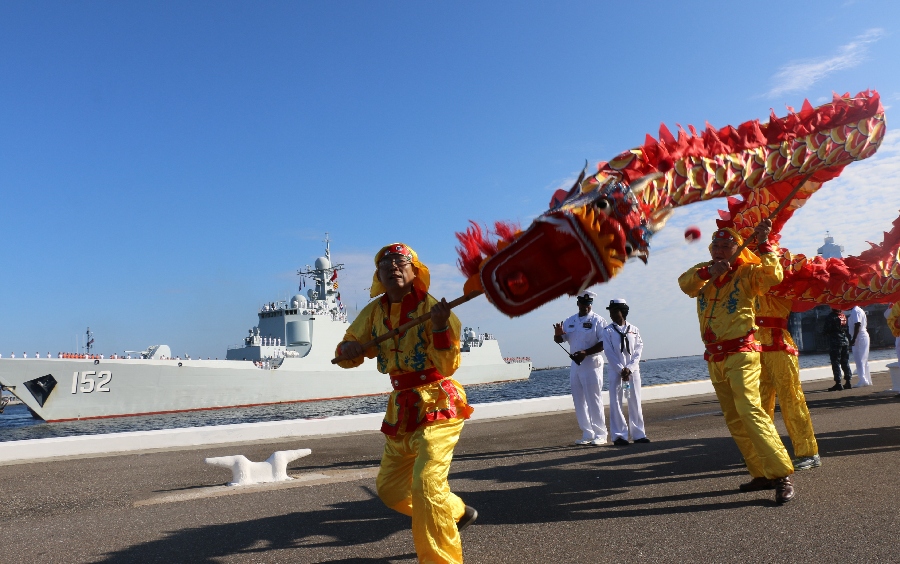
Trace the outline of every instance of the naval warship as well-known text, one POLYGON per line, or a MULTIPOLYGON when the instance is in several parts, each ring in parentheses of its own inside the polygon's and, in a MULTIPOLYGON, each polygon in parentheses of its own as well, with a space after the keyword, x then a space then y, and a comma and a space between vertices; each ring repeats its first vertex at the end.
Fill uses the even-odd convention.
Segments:
MULTIPOLYGON (((348 318, 336 288, 337 273, 344 265, 332 263, 327 236, 324 255, 297 274, 310 283, 307 295, 298 294, 287 300, 266 303, 258 312, 258 323, 250 329, 242 344, 227 349, 225 360, 205 360, 173 357, 168 345, 154 345, 136 353, 136 358, 62 353, 56 358, 0 358, 0 388, 17 396, 37 418, 50 422, 172 413, 385 394, 391 391, 388 376, 378 373, 371 359, 352 369, 343 369, 330 362, 348 326, 348 318)), ((467 327, 461 337, 461 364, 454 376, 463 386, 529 378, 532 366, 529 358, 504 359, 496 339, 467 327)))

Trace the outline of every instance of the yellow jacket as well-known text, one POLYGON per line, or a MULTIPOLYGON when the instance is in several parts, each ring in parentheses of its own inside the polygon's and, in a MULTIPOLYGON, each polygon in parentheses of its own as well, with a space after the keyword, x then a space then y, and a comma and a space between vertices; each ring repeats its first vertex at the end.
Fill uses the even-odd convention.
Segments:
MULTIPOLYGON (((377 368, 379 372, 393 376, 436 369, 446 379, 403 390, 395 390, 390 396, 382 430, 393 437, 400 429, 411 431, 432 421, 460 416, 467 418, 473 409, 466 404, 466 395, 461 385, 451 378, 459 366, 461 324, 456 315, 451 313, 448 329, 436 333, 430 320, 364 351, 366 358, 377 358, 377 368), (411 412, 414 406, 418 408, 414 418, 411 412)), ((343 341, 367 342, 414 318, 426 314, 437 301, 433 296, 415 287, 399 304, 390 304, 384 295, 368 304, 348 328, 343 341)), ((344 368, 352 368, 363 363, 364 357, 342 361, 338 365, 344 368)), ((340 344, 335 354, 340 355, 340 344)))
POLYGON ((788 319, 791 312, 792 300, 775 296, 767 293, 757 297, 756 303, 757 309, 756 324, 759 328, 757 336, 764 352, 782 350, 794 355, 798 354, 796 346, 788 329, 788 319))
POLYGON ((890 330, 895 337, 900 337, 900 301, 898 301, 893 303, 892 307, 888 309, 886 314, 887 324, 890 330))
POLYGON ((708 270, 709 262, 700 263, 688 270, 679 277, 679 284, 683 292, 689 296, 697 298, 697 310, 702 338, 706 345, 744 338, 757 329, 755 322, 756 314, 756 298, 781 281, 783 277, 783 271, 776 253, 768 252, 760 256, 761 264, 745 264, 739 259, 731 269, 714 281, 710 279, 708 270))

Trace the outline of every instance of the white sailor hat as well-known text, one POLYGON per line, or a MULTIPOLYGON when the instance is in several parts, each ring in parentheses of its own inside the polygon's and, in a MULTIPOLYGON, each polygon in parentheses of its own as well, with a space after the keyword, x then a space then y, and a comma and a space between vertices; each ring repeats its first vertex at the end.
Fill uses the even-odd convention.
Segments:
POLYGON ((592 303, 597 294, 591 291, 585 291, 577 296, 577 301, 582 301, 592 303))
POLYGON ((612 309, 616 308, 625 309, 629 309, 628 305, 624 299, 612 299, 606 309, 612 309))

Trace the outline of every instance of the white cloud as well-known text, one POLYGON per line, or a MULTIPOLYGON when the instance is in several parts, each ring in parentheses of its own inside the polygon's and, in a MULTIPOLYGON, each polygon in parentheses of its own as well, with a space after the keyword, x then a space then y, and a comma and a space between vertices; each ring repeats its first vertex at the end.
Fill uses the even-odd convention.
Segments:
POLYGON ((870 44, 879 40, 884 34, 884 30, 877 28, 872 28, 859 36, 849 43, 840 47, 837 54, 831 57, 792 62, 785 65, 773 76, 774 85, 767 94, 768 97, 777 97, 785 93, 802 91, 826 76, 840 70, 851 68, 856 66, 864 60, 870 44))

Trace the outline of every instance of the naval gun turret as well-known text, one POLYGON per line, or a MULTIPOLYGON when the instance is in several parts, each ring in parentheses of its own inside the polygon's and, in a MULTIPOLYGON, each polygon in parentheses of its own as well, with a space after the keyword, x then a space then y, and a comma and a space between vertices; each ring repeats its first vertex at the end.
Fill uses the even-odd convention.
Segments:
POLYGON ((151 345, 145 350, 139 352, 141 359, 153 359, 157 360, 162 359, 172 359, 170 347, 167 345, 151 345))

